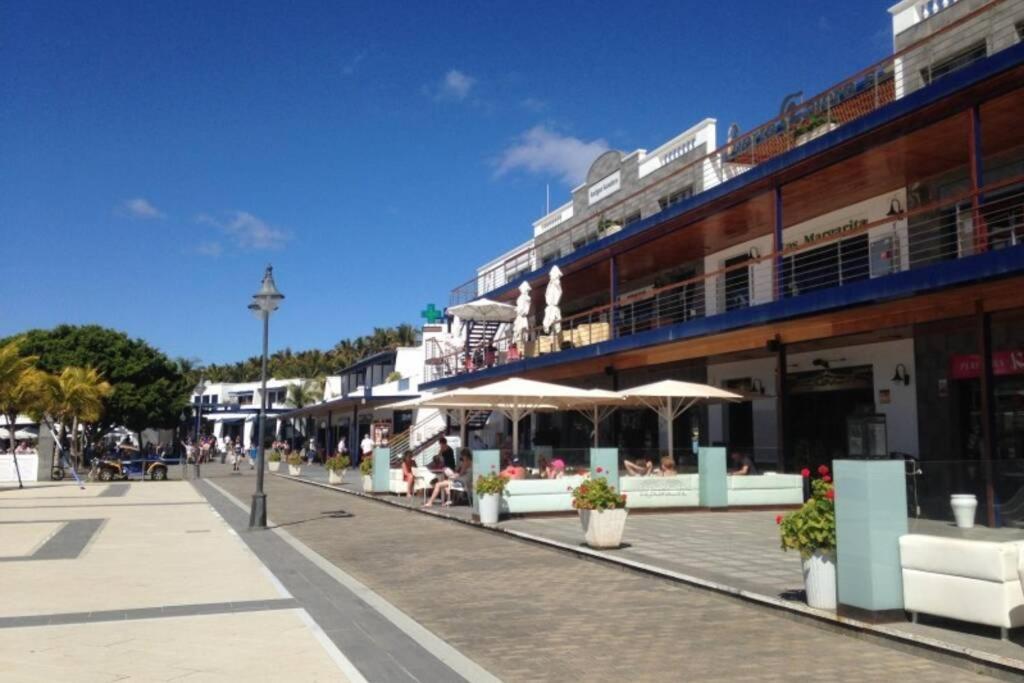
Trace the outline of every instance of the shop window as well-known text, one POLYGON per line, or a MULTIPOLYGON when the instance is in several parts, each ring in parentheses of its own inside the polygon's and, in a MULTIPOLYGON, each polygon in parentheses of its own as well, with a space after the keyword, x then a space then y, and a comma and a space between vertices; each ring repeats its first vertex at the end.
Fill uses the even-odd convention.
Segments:
POLYGON ((870 277, 869 247, 867 235, 861 235, 805 251, 785 259, 783 263, 783 285, 786 296, 794 296, 867 279, 870 277))
POLYGON ((238 401, 238 405, 242 406, 249 405, 253 405, 253 396, 252 392, 247 394, 239 394, 237 397, 238 401))
POLYGON ((750 255, 744 254, 727 260, 723 263, 727 270, 724 276, 724 290, 725 310, 730 311, 748 307, 750 303, 750 267, 738 267, 750 261, 750 255))
POLYGON ((921 70, 922 80, 926 85, 943 76, 962 68, 987 56, 987 49, 986 42, 982 40, 956 53, 936 62, 932 65, 921 70))
POLYGON ((692 196, 693 194, 693 186, 686 186, 686 187, 662 197, 658 200, 661 211, 684 200, 692 196))
POLYGON ((639 221, 641 218, 641 213, 638 211, 632 214, 628 215, 624 220, 623 225, 628 226, 639 221))

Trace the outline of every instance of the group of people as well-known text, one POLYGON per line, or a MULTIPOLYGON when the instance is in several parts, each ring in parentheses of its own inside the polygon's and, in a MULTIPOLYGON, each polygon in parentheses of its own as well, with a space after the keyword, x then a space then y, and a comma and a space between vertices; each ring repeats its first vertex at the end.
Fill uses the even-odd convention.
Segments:
MULTIPOLYGON (((14 448, 13 452, 16 454, 26 454, 35 452, 35 446, 26 440, 21 440, 14 448)), ((11 452, 9 443, 0 446, 0 454, 6 454, 11 452)))
POLYGON ((236 437, 225 436, 219 442, 216 437, 205 435, 199 437, 198 444, 188 440, 184 443, 188 462, 204 464, 213 462, 219 459, 220 464, 231 463, 233 471, 240 471, 242 465, 248 459, 251 469, 255 469, 255 458, 254 449, 250 448, 248 455, 244 450, 241 441, 236 437))
POLYGON ((678 473, 674 459, 668 455, 663 455, 660 459, 657 468, 650 457, 644 457, 633 460, 624 460, 623 464, 626 470, 630 475, 637 476, 674 476, 678 473))

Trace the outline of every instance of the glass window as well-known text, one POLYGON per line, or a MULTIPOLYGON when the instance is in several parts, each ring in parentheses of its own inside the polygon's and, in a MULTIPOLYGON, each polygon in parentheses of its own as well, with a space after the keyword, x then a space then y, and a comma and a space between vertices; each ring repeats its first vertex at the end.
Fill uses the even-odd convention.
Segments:
POLYGON ((930 84, 936 79, 953 72, 987 56, 987 44, 982 40, 950 56, 940 60, 932 65, 921 70, 922 81, 926 84, 930 84))
POLYGON ((688 198, 693 195, 693 190, 692 186, 688 186, 671 193, 659 199, 659 207, 663 210, 688 198))

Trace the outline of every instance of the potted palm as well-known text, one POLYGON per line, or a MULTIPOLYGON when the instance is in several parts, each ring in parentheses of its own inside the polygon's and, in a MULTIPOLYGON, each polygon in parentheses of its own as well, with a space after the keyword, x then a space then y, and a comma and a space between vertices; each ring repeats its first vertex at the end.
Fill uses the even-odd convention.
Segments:
POLYGON ((297 452, 289 455, 287 459, 289 474, 292 476, 297 476, 301 475, 302 456, 297 452))
POLYGON ((373 490, 372 473, 372 459, 368 458, 365 458, 360 461, 359 468, 361 474, 363 491, 370 494, 373 490))
POLYGON ((341 484, 345 473, 350 464, 350 459, 344 455, 337 455, 330 458, 325 462, 325 466, 328 472, 329 484, 341 484))
MULTIPOLYGON (((627 496, 617 492, 608 482, 606 477, 599 476, 593 479, 584 481, 575 488, 570 487, 573 508, 577 510, 587 545, 593 548, 619 548, 621 544, 626 519, 628 512, 626 508, 627 496)), ((604 469, 597 467, 594 474, 600 475, 604 469)))
POLYGON ((478 510, 481 524, 497 524, 500 510, 500 500, 509 479, 496 472, 492 473, 478 477, 475 483, 475 494, 478 500, 478 510))
MULTIPOLYGON (((837 601, 835 560, 836 542, 835 509, 834 502, 835 492, 828 466, 822 465, 817 469, 818 477, 811 481, 811 496, 797 511, 775 517, 780 531, 781 547, 785 550, 797 550, 801 555, 807 602, 810 607, 822 609, 835 609, 837 601)), ((805 467, 801 473, 806 479, 811 477, 811 471, 805 467)))
POLYGON ((268 467, 271 472, 275 472, 279 471, 281 464, 281 455, 278 450, 274 449, 269 453, 268 458, 268 467))

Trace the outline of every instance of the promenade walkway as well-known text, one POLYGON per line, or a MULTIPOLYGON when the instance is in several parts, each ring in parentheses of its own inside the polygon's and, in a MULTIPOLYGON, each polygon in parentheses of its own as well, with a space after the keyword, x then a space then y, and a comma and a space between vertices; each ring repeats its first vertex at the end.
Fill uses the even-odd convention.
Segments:
MULTIPOLYGON (((271 517, 297 540, 376 593, 459 652, 503 680, 603 680, 783 681, 809 675, 825 680, 979 681, 986 678, 957 665, 922 656, 920 650, 900 647, 871 636, 854 637, 844 631, 708 591, 582 559, 560 551, 361 498, 272 476, 267 481, 271 517)), ((254 479, 249 473, 213 481, 240 498, 251 494, 254 479)))

